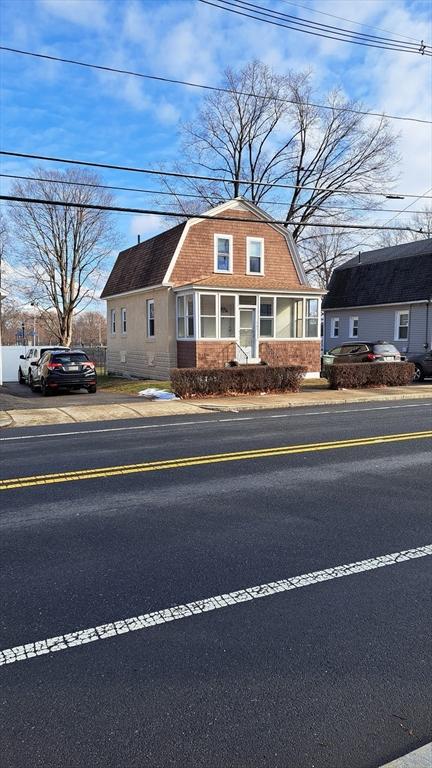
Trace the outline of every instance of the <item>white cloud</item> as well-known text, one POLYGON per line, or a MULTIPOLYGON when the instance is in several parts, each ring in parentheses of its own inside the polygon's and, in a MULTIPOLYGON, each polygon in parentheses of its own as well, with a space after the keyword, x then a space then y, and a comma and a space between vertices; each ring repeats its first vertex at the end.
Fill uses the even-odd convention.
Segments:
POLYGON ((107 26, 107 9, 103 0, 40 0, 41 6, 48 12, 63 19, 68 22, 82 26, 104 30, 107 26))

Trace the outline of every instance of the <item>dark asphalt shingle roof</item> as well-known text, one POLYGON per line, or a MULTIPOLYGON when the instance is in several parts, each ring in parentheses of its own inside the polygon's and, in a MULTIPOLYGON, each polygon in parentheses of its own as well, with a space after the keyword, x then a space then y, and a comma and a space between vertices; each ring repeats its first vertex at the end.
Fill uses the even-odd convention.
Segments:
POLYGON ((323 301, 323 308, 326 309, 419 301, 429 299, 432 295, 432 239, 427 239, 397 246, 361 253, 359 261, 357 256, 335 270, 330 281, 329 290, 323 301))
POLYGON ((139 244, 120 252, 106 284, 101 294, 101 298, 161 284, 164 279, 172 257, 185 227, 184 222, 164 232, 139 244))

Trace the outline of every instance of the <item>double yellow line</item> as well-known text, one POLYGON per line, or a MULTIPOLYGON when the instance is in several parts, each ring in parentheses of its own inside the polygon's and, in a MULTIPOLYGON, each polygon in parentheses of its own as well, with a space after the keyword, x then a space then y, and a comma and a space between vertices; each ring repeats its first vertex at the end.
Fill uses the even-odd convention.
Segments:
POLYGON ((189 457, 159 461, 86 469, 0 480, 0 490, 5 490, 51 484, 108 477, 189 467, 233 461, 238 461, 296 454, 331 450, 414 440, 432 438, 432 429, 427 431, 385 435, 363 438, 277 447, 189 457))

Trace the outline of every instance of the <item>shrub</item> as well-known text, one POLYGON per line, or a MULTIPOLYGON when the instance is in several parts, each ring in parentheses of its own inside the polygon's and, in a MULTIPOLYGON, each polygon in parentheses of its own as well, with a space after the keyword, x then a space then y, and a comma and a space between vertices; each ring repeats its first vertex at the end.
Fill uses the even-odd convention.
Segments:
POLYGON ((278 391, 298 392, 307 368, 300 366, 284 366, 276 367, 256 365, 250 365, 230 368, 217 368, 209 369, 189 368, 171 369, 171 381, 172 389, 178 396, 183 397, 234 394, 245 394, 263 391, 267 392, 278 391))
POLYGON ((396 363, 391 362, 387 363, 362 363, 336 364, 328 367, 327 372, 330 388, 335 389, 365 388, 383 386, 403 386, 411 383, 413 378, 414 370, 414 364, 406 362, 396 363))

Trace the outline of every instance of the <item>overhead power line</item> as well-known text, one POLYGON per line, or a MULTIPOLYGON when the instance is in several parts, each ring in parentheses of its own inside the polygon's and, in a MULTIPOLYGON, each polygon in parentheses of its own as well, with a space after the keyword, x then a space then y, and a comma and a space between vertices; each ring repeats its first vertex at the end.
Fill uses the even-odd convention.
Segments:
MULTIPOLYGON (((118 191, 135 192, 150 194, 158 196, 168 196, 178 198, 190 198, 198 200, 203 200, 203 196, 198 194, 152 189, 118 186, 85 182, 70 181, 62 179, 52 179, 34 176, 0 173, 0 177, 19 180, 43 182, 70 186, 102 189, 118 191)), ((329 205, 321 211, 340 210, 347 210, 367 212, 396 213, 400 213, 407 209, 400 209, 346 206, 341 205, 329 205)), ((231 198, 224 198, 218 195, 211 195, 206 195, 206 199, 214 201, 219 204, 229 202, 231 198)), ((265 199, 265 205, 289 206, 288 201, 272 200, 265 199)), ((415 210, 410 213, 423 213, 423 210, 415 210)), ((415 200, 407 207, 411 207, 416 201, 415 200)))
MULTIPOLYGON (((227 216, 196 213, 186 213, 148 209, 103 205, 46 199, 9 195, 0 195, 0 199, 9 202, 59 206, 64 207, 134 214, 155 215, 185 219, 195 219, 229 221, 233 222, 233 217, 227 216)), ((374 225, 322 223, 305 223, 293 220, 287 223, 292 227, 297 225, 317 227, 329 227, 356 230, 373 230, 388 229, 400 231, 412 231, 420 234, 420 230, 416 230, 410 227, 385 227, 374 225)), ((275 224, 286 226, 287 222, 274 219, 262 220, 236 216, 234 220, 238 222, 268 225, 275 224)))
MULTIPOLYGON (((345 17, 341 17, 331 13, 318 10, 309 6, 302 5, 292 2, 289 0, 280 0, 280 1, 297 8, 301 8, 312 12, 313 13, 329 17, 348 22, 349 23, 358 26, 385 32, 392 35, 397 33, 393 32, 374 25, 365 24, 364 22, 359 22, 345 17)), ((400 35, 401 40, 413 41, 418 44, 417 38, 404 35, 400 35)))
POLYGON ((143 73, 135 71, 96 64, 84 61, 3 46, 0 46, 0 50, 26 56, 53 61, 86 68, 118 74, 126 75, 148 80, 190 87, 203 90, 274 101, 296 105, 317 108, 337 112, 344 112, 388 119, 426 124, 432 124, 432 121, 415 117, 400 116, 349 107, 336 106, 328 104, 321 104, 313 102, 302 102, 276 96, 272 96, 205 84, 143 73))
MULTIPOLYGON (((274 182, 256 181, 249 179, 234 179, 219 177, 214 177, 196 174, 190 174, 181 172, 151 169, 94 162, 73 159, 39 155, 27 153, 0 150, 0 155, 38 160, 97 168, 155 175, 177 178, 184 178, 205 181, 210 181, 231 184, 235 182, 244 186, 258 187, 262 186, 274 188, 295 189, 314 191, 330 192, 348 195, 357 195, 380 196, 389 199, 402 199, 410 197, 418 199, 418 195, 360 190, 339 189, 330 187, 322 187, 306 185, 297 185, 274 182)), ((423 199, 430 199, 425 195, 423 199)))
POLYGON ((372 36, 357 37, 359 33, 351 32, 333 32, 325 28, 329 25, 313 26, 314 22, 299 21, 298 17, 288 18, 288 14, 283 14, 248 3, 242 3, 242 0, 236 0, 237 5, 227 0, 219 0, 215 3, 208 0, 197 0, 207 5, 241 16, 276 26, 294 30, 315 36, 363 46, 401 52, 412 53, 419 55, 432 56, 430 46, 426 46, 422 40, 416 47, 409 43, 401 41, 396 46, 392 41, 379 43, 371 41, 372 36), (319 32, 320 27, 323 31, 319 32))

